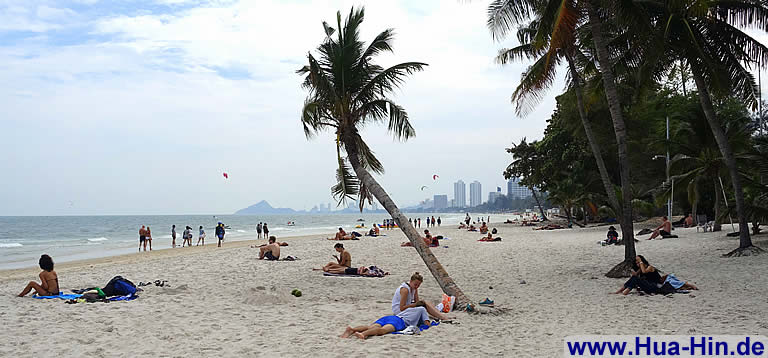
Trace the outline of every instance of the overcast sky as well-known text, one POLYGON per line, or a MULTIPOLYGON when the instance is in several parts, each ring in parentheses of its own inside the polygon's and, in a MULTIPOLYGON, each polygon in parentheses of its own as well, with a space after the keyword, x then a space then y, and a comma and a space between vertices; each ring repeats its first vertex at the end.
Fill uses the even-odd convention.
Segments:
POLYGON ((263 199, 278 207, 311 208, 314 204, 333 202, 329 188, 334 184, 335 150, 331 133, 306 141, 298 115, 306 95, 295 72, 323 39, 322 20, 334 23, 337 9, 346 15, 352 5, 364 5, 367 13, 361 32, 366 43, 386 27, 396 29, 395 54, 380 57, 383 66, 412 60, 429 63, 426 71, 415 74, 394 98, 408 110, 418 136, 405 143, 394 142, 382 126, 365 128, 364 137, 387 168, 380 182, 400 206, 411 205, 435 194, 453 195, 453 181, 482 182, 484 198, 499 185, 505 188, 502 171, 511 159, 503 149, 523 137, 540 138, 563 82, 559 78, 549 96, 526 118, 517 118, 508 100, 526 64, 501 67, 492 61, 499 48, 513 46, 513 40, 495 44, 485 25, 487 1, 413 0, 391 1, 273 0, 244 1, 164 0, 103 1, 95 0, 0 0, 0 131, 4 135, 0 143, 0 215, 161 214, 230 213, 263 199))

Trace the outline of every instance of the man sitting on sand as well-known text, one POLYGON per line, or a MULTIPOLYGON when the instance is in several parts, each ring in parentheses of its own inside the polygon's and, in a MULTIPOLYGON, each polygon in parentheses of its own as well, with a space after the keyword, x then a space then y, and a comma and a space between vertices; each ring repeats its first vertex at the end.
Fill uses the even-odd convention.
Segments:
MULTIPOLYGON (((424 235, 423 239, 425 244, 429 247, 435 247, 434 242, 435 241, 429 231, 430 230, 424 230, 425 237, 424 235)), ((401 247, 410 247, 414 245, 409 241, 401 243, 401 247)))
POLYGON ((278 260, 280 256, 280 246, 276 242, 276 236, 269 236, 269 242, 265 247, 260 247, 259 259, 278 260))
POLYGON ((352 235, 348 235, 343 229, 344 228, 339 227, 339 231, 338 231, 333 239, 328 239, 331 240, 353 240, 358 239, 352 235))
POLYGON ((467 227, 467 225, 465 223, 461 222, 460 223, 458 227, 458 229, 466 229, 467 227))
POLYGON ((468 231, 470 231, 474 232, 478 231, 476 227, 475 228, 474 224, 471 224, 468 229, 468 231))
POLYGON ((488 231, 488 227, 486 223, 484 221, 479 229, 479 230, 481 234, 486 234, 488 231))
POLYGON ((662 219, 662 224, 655 229, 653 233, 648 240, 650 240, 654 239, 659 236, 663 236, 662 237, 671 235, 671 223, 668 219, 667 216, 663 216, 662 219))
POLYGON ((396 315, 385 316, 377 320, 372 325, 354 327, 348 326, 340 337, 343 338, 348 338, 353 335, 361 339, 365 339, 371 336, 379 336, 394 332, 403 330, 407 327, 412 326, 418 326, 422 324, 429 326, 430 324, 429 317, 425 308, 425 302, 417 302, 416 307, 403 311, 396 315))
POLYGON ((693 215, 689 213, 684 222, 684 227, 689 228, 694 226, 694 221, 692 216, 693 215))

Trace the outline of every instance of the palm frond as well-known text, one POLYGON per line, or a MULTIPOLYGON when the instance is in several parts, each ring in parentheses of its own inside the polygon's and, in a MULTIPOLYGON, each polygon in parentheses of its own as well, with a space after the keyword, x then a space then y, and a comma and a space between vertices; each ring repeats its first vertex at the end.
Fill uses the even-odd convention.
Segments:
POLYGON ((494 0, 488 5, 487 16, 487 25, 494 39, 497 40, 505 37, 512 28, 531 17, 534 13, 536 8, 536 1, 526 0, 494 0))

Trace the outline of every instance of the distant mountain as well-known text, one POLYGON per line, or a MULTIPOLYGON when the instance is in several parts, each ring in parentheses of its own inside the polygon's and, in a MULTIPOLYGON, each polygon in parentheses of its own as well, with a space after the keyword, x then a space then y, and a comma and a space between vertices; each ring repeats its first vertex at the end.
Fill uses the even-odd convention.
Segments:
POLYGON ((234 215, 247 215, 270 214, 294 214, 298 212, 290 208, 274 208, 266 201, 262 200, 259 203, 237 211, 234 215))

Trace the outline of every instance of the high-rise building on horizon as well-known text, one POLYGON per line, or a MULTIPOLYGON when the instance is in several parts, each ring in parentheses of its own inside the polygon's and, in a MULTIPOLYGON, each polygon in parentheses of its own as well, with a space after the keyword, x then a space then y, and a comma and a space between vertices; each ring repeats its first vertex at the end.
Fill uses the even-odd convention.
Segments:
POLYGON ((507 196, 511 199, 525 199, 531 197, 532 195, 531 191, 525 186, 519 185, 520 178, 516 177, 513 177, 508 181, 507 186, 508 191, 507 196))
POLYGON ((462 180, 458 180, 458 181, 454 183, 454 197, 455 203, 454 207, 461 208, 466 207, 466 185, 462 180))
POLYGON ((444 209, 448 207, 448 199, 447 195, 434 195, 433 199, 434 205, 433 204, 434 209, 438 210, 440 209, 444 209))
POLYGON ((493 204, 502 194, 501 192, 495 191, 493 192, 489 192, 488 198, 488 202, 489 204, 493 204))
POLYGON ((482 204, 482 186, 480 182, 476 181, 475 181, 470 184, 470 207, 474 207, 482 204))

